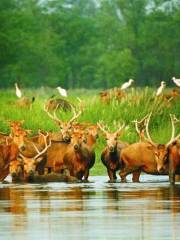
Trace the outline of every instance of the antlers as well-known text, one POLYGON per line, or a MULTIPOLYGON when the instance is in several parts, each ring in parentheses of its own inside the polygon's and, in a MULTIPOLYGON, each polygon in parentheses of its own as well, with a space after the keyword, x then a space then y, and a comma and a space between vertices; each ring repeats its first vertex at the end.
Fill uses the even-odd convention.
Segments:
POLYGON ((172 128, 172 132, 170 141, 166 144, 168 146, 173 142, 177 140, 180 136, 180 134, 178 134, 175 138, 175 124, 179 124, 180 123, 180 119, 179 121, 174 114, 172 114, 174 115, 170 114, 172 128))
POLYGON ((100 122, 97 122, 97 126, 98 126, 100 130, 106 134, 109 132, 105 130, 105 126, 102 121, 98 121, 100 122))
POLYGON ((56 113, 56 112, 58 108, 59 104, 58 104, 55 109, 53 113, 53 116, 48 110, 48 108, 47 110, 45 104, 44 106, 44 110, 52 120, 53 120, 59 125, 63 124, 62 123, 62 121, 61 120, 57 118, 56 113))
MULTIPOLYGON (((97 125, 101 131, 105 133, 106 135, 110 132, 104 129, 107 127, 104 125, 102 121, 101 121, 97 123, 97 125)), ((125 123, 123 123, 123 124, 119 126, 118 130, 114 132, 114 134, 119 135, 125 127, 125 123)))
POLYGON ((145 127, 147 138, 150 142, 154 144, 154 143, 151 138, 149 132, 149 123, 152 113, 152 111, 148 116, 148 117, 146 121, 146 129, 145 127))
POLYGON ((82 110, 78 110, 80 111, 76 113, 75 109, 72 107, 73 109, 73 113, 74 113, 73 117, 69 120, 68 124, 70 124, 70 125, 82 114, 82 110))
MULTIPOLYGON (((63 121, 62 121, 57 117, 56 112, 59 106, 59 103, 56 107, 56 108, 53 113, 53 116, 46 108, 44 104, 44 110, 52 120, 54 120, 57 124, 61 126, 62 124, 63 126, 63 121)), ((82 107, 77 113, 75 110, 73 106, 71 105, 73 112, 73 117, 69 120, 67 124, 69 125, 73 125, 72 124, 82 113, 82 107)))
MULTIPOLYGON (((47 138, 48 140, 49 135, 48 133, 44 134, 39 131, 39 134, 43 136, 45 146, 42 151, 39 151, 39 150, 36 145, 32 142, 31 142, 37 153, 33 158, 35 160, 38 158, 47 151, 47 150, 51 145, 51 141, 49 138, 49 143, 47 143, 47 138)), ((18 154, 23 158, 25 158, 25 157, 22 153, 18 154)))
MULTIPOLYGON (((180 119, 179 121, 175 116, 175 115, 170 114, 171 123, 172 127, 171 139, 170 140, 166 145, 168 147, 169 145, 180 137, 180 134, 178 134, 175 138, 175 124, 180 123, 180 119)), ((155 144, 152 140, 149 133, 149 123, 152 112, 151 112, 148 117, 147 120, 146 129, 146 133, 148 140, 149 141, 153 144, 155 144)))
POLYGON ((135 127, 138 134, 140 134, 141 131, 144 130, 147 124, 147 120, 149 116, 150 115, 146 115, 146 116, 138 121, 137 119, 131 122, 135 123, 135 127))

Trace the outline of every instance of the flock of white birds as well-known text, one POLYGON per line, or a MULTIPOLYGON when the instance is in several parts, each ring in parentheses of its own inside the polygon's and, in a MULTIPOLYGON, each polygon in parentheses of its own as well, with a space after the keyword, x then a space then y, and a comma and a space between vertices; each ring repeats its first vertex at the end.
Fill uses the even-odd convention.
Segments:
MULTIPOLYGON (((156 92, 156 96, 160 96, 162 94, 163 90, 166 86, 166 83, 163 81, 162 80, 159 88, 158 88, 156 92)), ((122 84, 121 86, 121 90, 124 90, 128 88, 132 85, 134 81, 133 79, 129 79, 129 81, 122 84)), ((56 88, 61 96, 66 97, 67 97, 67 90, 59 86, 56 88)), ((15 83, 16 95, 19 98, 23 97, 22 96, 22 92, 17 83, 15 83)), ((180 79, 178 79, 174 77, 173 76, 172 80, 179 88, 180 86, 180 79)))

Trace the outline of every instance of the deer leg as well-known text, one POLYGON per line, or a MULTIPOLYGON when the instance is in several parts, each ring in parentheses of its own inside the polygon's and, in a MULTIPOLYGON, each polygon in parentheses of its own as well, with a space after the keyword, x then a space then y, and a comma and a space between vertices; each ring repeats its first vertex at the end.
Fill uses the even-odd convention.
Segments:
POLYGON ((175 184, 175 171, 172 169, 170 169, 169 172, 169 180, 170 184, 175 184))
POLYGON ((84 180, 87 181, 88 181, 89 173, 89 169, 86 169, 84 175, 84 180))
POLYGON ((132 181, 135 182, 140 182, 139 179, 141 172, 141 170, 138 170, 132 173, 133 177, 132 175, 132 181))
POLYGON ((133 167, 126 167, 122 169, 119 173, 121 180, 121 182, 126 182, 126 177, 127 175, 132 173, 138 170, 137 168, 133 167))
POLYGON ((114 176, 114 172, 111 170, 109 169, 107 170, 109 178, 110 179, 109 182, 115 182, 114 176))
POLYGON ((77 179, 82 181, 83 176, 83 172, 81 171, 79 171, 75 173, 74 176, 76 176, 77 179))
POLYGON ((115 181, 117 179, 116 172, 115 170, 113 173, 113 177, 115 181))
POLYGON ((175 170, 176 166, 174 166, 174 162, 170 159, 169 170, 169 180, 170 184, 175 184, 175 170))
POLYGON ((68 168, 64 168, 63 171, 63 175, 69 177, 70 176, 70 172, 68 168))

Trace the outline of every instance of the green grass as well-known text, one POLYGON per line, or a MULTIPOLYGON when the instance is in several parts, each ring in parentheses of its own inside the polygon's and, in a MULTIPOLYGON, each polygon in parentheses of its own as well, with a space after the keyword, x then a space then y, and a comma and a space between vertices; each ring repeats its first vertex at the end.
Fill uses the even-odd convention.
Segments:
MULTIPOLYGON (((152 111, 153 112, 150 124, 151 135, 154 141, 160 143, 165 143, 169 140, 171 133, 171 127, 169 115, 171 113, 175 114, 177 118, 180 118, 180 100, 176 100, 169 108, 163 106, 163 99, 158 99, 154 100, 153 96, 154 94, 154 90, 149 88, 145 88, 141 89, 129 89, 127 99, 124 99, 120 102, 114 100, 109 104, 105 104, 101 103, 98 94, 99 90, 88 90, 84 89, 76 90, 69 90, 68 94, 69 94, 68 100, 76 105, 78 105, 77 97, 81 98, 84 102, 85 108, 83 115, 79 118, 79 122, 87 121, 95 124, 97 121, 102 120, 107 124, 110 130, 114 131, 119 123, 125 122, 128 127, 120 138, 124 141, 131 143, 136 142, 138 139, 134 126, 131 121, 135 119, 140 119, 148 113, 152 111)), ((58 128, 52 120, 47 115, 43 110, 43 106, 45 102, 51 95, 56 94, 56 90, 48 88, 40 88, 38 89, 24 89, 25 95, 31 97, 35 95, 36 99, 31 110, 17 107, 15 103, 17 99, 15 95, 14 89, 4 90, 0 90, 0 131, 8 133, 10 131, 6 120, 25 120, 24 128, 29 129, 36 133, 38 129, 58 131, 58 128)), ((104 138, 100 137, 96 145, 96 163, 93 169, 91 170, 91 174, 98 175, 106 174, 106 170, 100 160, 100 156, 105 144, 104 138)), ((58 112, 60 118, 64 120, 71 118, 71 113, 58 112)), ((179 132, 180 128, 177 127, 177 132, 179 132)))

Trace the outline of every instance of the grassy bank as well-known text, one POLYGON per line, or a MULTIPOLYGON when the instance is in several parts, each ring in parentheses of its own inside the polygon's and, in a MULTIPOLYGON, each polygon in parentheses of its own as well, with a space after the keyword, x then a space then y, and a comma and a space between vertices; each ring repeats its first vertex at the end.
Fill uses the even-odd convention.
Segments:
MULTIPOLYGON (((75 104, 78 104, 77 96, 84 101, 85 107, 84 114, 79 118, 79 122, 87 121, 94 123, 102 119, 109 127, 113 131, 119 123, 125 122, 128 127, 127 127, 122 136, 121 140, 132 143, 138 140, 132 120, 141 118, 151 111, 153 112, 152 118, 150 124, 151 133, 153 140, 160 143, 164 143, 169 140, 171 133, 171 126, 169 116, 170 113, 176 114, 177 117, 180 118, 180 100, 174 101, 171 106, 167 106, 162 99, 154 99, 154 90, 149 88, 147 88, 134 90, 134 89, 129 90, 127 97, 121 101, 114 100, 109 104, 105 104, 101 103, 98 94, 99 90, 70 90, 68 100, 75 104)), ((33 133, 36 133, 38 129, 58 131, 58 127, 54 123, 43 110, 44 103, 51 95, 56 94, 56 91, 48 88, 41 88, 37 89, 24 89, 25 95, 31 97, 35 95, 36 99, 31 110, 24 108, 18 108, 15 103, 17 99, 14 90, 0 90, 0 131, 8 133, 9 129, 6 120, 20 120, 24 119, 25 121, 24 127, 33 130, 33 133)), ((96 145, 96 163, 91 173, 95 175, 105 174, 106 170, 101 163, 100 159, 100 155, 105 143, 103 138, 100 137, 96 145)), ((71 113, 58 112, 60 118, 64 120, 71 118, 71 113)), ((177 127, 177 132, 180 130, 177 127)))

